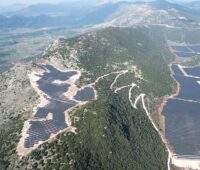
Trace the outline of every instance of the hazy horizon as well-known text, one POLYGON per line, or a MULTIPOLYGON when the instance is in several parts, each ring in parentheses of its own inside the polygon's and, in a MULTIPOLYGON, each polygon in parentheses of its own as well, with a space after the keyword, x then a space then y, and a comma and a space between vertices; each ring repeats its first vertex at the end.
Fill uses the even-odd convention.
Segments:
MULTIPOLYGON (((59 3, 72 2, 77 1, 81 1, 79 0, 55 0, 57 1, 53 0, 33 0, 35 1, 29 0, 25 0, 27 1, 22 0, 18 0, 12 1, 14 0, 10 0, 4 1, 6 0, 0 0, 0 6, 17 5, 29 5, 33 4, 46 3, 52 3, 54 4, 59 3)), ((94 1, 88 0, 83 0, 80 2, 94 2, 96 1, 97 3, 104 2, 108 2, 125 1, 155 1, 153 0, 92 0, 94 1)), ((171 1, 173 0, 169 0, 167 1, 174 2, 184 2, 182 3, 186 2, 197 1, 195 0, 175 0, 171 1)))

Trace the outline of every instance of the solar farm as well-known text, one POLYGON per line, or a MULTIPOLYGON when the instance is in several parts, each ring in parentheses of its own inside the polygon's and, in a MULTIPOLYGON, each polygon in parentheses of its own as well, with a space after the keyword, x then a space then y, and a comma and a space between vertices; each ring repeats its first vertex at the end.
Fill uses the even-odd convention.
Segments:
POLYGON ((174 45, 170 47, 172 48, 171 49, 174 54, 178 57, 187 58, 196 56, 200 54, 200 45, 174 45))
POLYGON ((34 76, 38 79, 35 81, 36 85, 36 91, 39 91, 39 95, 48 102, 47 103, 36 108, 36 112, 35 112, 33 117, 29 120, 28 119, 29 126, 26 130, 26 133, 23 142, 23 148, 30 149, 41 144, 50 139, 52 135, 56 135, 70 126, 66 118, 66 112, 73 108, 86 102, 94 99, 95 95, 94 89, 88 85, 83 88, 79 88, 74 84, 77 79, 69 80, 72 76, 77 76, 78 72, 76 71, 70 71, 62 72, 58 70, 51 65, 41 65, 44 71, 38 75, 36 72, 34 76), (71 87, 71 86, 76 87, 75 89, 73 98, 69 98, 66 94, 71 87), (56 83, 57 80, 60 83, 56 83))

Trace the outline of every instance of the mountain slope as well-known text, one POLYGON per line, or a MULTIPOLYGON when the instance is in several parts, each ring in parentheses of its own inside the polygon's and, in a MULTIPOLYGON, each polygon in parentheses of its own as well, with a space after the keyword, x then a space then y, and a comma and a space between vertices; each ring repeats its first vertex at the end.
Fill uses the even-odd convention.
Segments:
POLYGON ((125 26, 146 25, 160 25, 174 27, 195 27, 199 26, 200 19, 198 11, 193 8, 186 6, 179 5, 165 1, 159 1, 147 2, 118 2, 114 3, 92 4, 85 4, 81 5, 76 3, 62 4, 57 5, 47 4, 33 5, 13 13, 6 13, 0 16, 0 26, 3 28, 37 28, 55 26, 64 26, 77 27, 91 25, 96 25, 96 23, 99 27, 112 26, 120 26, 127 27, 125 26))
POLYGON ((159 25, 161 24, 167 26, 167 25, 173 27, 181 27, 198 26, 198 22, 200 21, 196 14, 195 14, 188 8, 184 6, 178 5, 164 1, 153 1, 155 2, 145 3, 122 3, 118 11, 114 13, 109 16, 104 24, 104 25, 117 26, 128 27, 126 26, 145 25, 159 25))
MULTIPOLYGON (((114 80, 116 75, 112 74, 100 81, 95 85, 98 95, 98 100, 94 101, 74 110, 71 114, 71 118, 78 118, 79 121, 74 121, 73 124, 77 129, 77 134, 69 133, 63 133, 59 135, 57 139, 49 143, 44 144, 27 156, 19 159, 15 152, 4 152, 6 149, 15 147, 17 143, 12 143, 12 145, 1 145, 1 157, 8 159, 1 162, 1 167, 7 167, 7 169, 23 169, 27 167, 34 169, 43 167, 43 169, 91 169, 135 169, 140 170, 147 169, 152 170, 163 169, 167 169, 167 154, 164 146, 158 134, 154 129, 143 108, 140 99, 137 105, 138 109, 134 109, 130 103, 129 88, 125 88, 117 93, 113 92, 110 87, 114 80)), ((174 84, 169 72, 167 65, 171 59, 161 32, 159 37, 155 37, 157 30, 140 27, 136 29, 126 28, 122 29, 116 28, 108 28, 100 31, 88 33, 81 36, 66 40, 62 39, 47 50, 43 60, 47 62, 62 65, 67 68, 79 68, 82 72, 81 80, 77 83, 79 86, 94 82, 98 77, 115 71, 128 70, 128 72, 119 78, 113 88, 128 85, 134 82, 139 86, 133 89, 131 96, 133 100, 141 93, 145 93, 147 97, 145 99, 148 108, 153 114, 157 109, 155 103, 160 102, 163 96, 171 93, 174 84)), ((15 121, 23 122, 29 116, 22 111, 20 115, 12 123, 17 125, 15 121)), ((10 130, 11 136, 21 131, 22 125, 18 125, 14 132, 10 130)), ((6 136, 8 131, 4 131, 2 138, 6 141, 10 141, 10 135, 6 136)), ((8 117, 13 115, 8 110, 6 114, 8 117)), ((19 133, 14 139, 19 140, 19 133)), ((1 93, 6 93, 2 88, 1 93)), ((37 69, 33 65, 32 70, 37 69)), ((30 87, 29 83, 24 86, 30 87)), ((34 104, 36 100, 31 99, 34 104)), ((28 78, 24 77, 28 83, 28 78)), ((26 98, 29 99, 28 93, 26 98)), ((16 80, 20 82, 20 78, 16 80)), ((161 124, 158 128, 162 128, 161 124)), ((5 108, 3 103, 2 108, 5 108)))

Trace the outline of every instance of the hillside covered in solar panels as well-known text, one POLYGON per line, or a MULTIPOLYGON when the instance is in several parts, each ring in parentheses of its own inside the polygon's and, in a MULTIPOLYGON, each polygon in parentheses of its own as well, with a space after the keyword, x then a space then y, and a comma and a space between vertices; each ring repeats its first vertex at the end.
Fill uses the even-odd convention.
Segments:
POLYGON ((191 3, 163 0, 136 2, 132 0, 111 0, 94 0, 89 3, 82 0, 70 0, 66 3, 53 2, 53 4, 40 4, 35 0, 33 5, 14 4, 10 6, 1 7, 4 3, 0 3, 0 126, 0 170, 113 170, 165 170, 200 169, 200 118, 199 114, 200 86, 200 3, 196 1, 191 3))
MULTIPOLYGON (((58 135, 54 139, 44 143, 27 155, 21 158, 17 155, 16 150, 17 144, 20 139, 24 121, 29 120, 33 107, 33 103, 37 104, 38 95, 31 87, 28 77, 17 76, 17 81, 24 82, 22 91, 15 87, 10 87, 10 93, 16 94, 15 97, 20 96, 24 103, 19 105, 17 100, 12 103, 18 113, 16 117, 12 117, 13 113, 12 108, 8 110, 4 110, 10 118, 8 122, 11 126, 1 134, 1 161, 1 167, 9 169, 48 169, 153 169, 167 169, 167 159, 168 153, 158 134, 153 127, 147 116, 140 100, 138 102, 137 109, 133 109, 130 103, 129 96, 130 86, 133 82, 138 86, 133 88, 131 96, 133 100, 142 93, 146 94, 145 100, 147 106, 159 128, 162 130, 163 126, 156 114, 160 102, 163 96, 171 94, 174 89, 175 84, 170 76, 168 65, 173 58, 165 44, 164 37, 162 33, 155 37, 157 30, 148 28, 140 27, 142 28, 108 28, 93 32, 88 33, 71 39, 61 39, 56 43, 59 45, 50 47, 40 62, 47 62, 62 65, 63 68, 79 68, 82 73, 81 77, 76 83, 78 87, 82 87, 93 82, 103 75, 122 70, 129 70, 126 74, 119 76, 118 80, 111 89, 110 87, 117 75, 113 74, 99 80, 94 86, 99 98, 73 110, 69 113, 72 120, 72 126, 76 127, 76 133, 68 132, 63 132, 58 135), (117 87, 122 87, 124 86, 129 87, 123 89, 116 93, 117 87), (74 51, 76 51, 76 59, 71 58, 74 51), (24 111, 24 104, 28 106, 24 111)), ((35 69, 39 69, 35 64, 30 62, 28 65, 15 67, 1 78, 5 80, 9 75, 30 72, 35 69)), ((1 93, 5 92, 1 86, 1 93)), ((4 86, 8 85, 4 80, 4 86)))

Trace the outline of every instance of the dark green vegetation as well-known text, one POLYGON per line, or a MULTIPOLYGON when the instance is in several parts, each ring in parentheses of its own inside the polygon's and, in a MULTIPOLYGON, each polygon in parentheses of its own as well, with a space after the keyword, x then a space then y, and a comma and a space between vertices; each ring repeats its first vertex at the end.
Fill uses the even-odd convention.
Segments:
MULTIPOLYGON (((123 29, 115 28, 110 28, 100 31, 96 33, 87 34, 81 37, 74 38, 66 40, 66 44, 67 43, 78 51, 78 56, 80 60, 79 66, 92 73, 91 79, 94 80, 100 76, 106 73, 119 70, 128 69, 133 70, 132 66, 137 66, 138 70, 141 70, 144 80, 135 80, 139 82, 141 87, 142 91, 148 94, 152 94, 157 97, 161 97, 165 95, 170 93, 172 88, 171 84, 168 83, 170 80, 173 85, 169 73, 168 63, 173 60, 173 56, 169 53, 168 48, 165 41, 163 37, 163 32, 158 29, 154 28, 148 29, 141 27, 142 28, 135 29, 127 28, 123 29), (81 45, 76 45, 81 41, 81 45), (116 66, 117 64, 117 68, 113 68, 116 66), (144 81, 145 80, 149 81, 148 82, 144 81)), ((65 44, 65 39, 60 41, 65 44)), ((132 75, 133 80, 135 75, 132 75)), ((123 85, 126 85, 125 81, 123 85)), ((53 54, 50 53, 49 56, 53 54)))
MULTIPOLYGON (((151 124, 141 106, 140 106, 138 111, 132 109, 127 99, 127 93, 118 95, 114 95, 109 89, 110 81, 104 81, 97 86, 100 95, 99 98, 101 99, 96 102, 93 102, 77 110, 74 114, 77 116, 81 117, 80 121, 76 123, 78 135, 64 133, 60 135, 58 140, 50 144, 42 146, 42 149, 34 151, 32 155, 22 160, 26 167, 27 159, 32 160, 30 159, 36 160, 47 159, 47 163, 44 165, 45 169, 91 169, 134 169, 138 170, 149 169, 155 170, 156 169, 166 169, 166 164, 167 156, 164 145, 162 144, 156 131, 153 129, 151 124), (71 165, 67 164, 71 161, 71 165), (50 155, 48 153, 50 149, 50 155)), ((34 165, 32 164, 32 169, 34 165)))
POLYGON ((13 159, 9 156, 12 155, 16 155, 15 158, 15 160, 17 155, 16 151, 16 147, 18 142, 20 138, 20 131, 23 126, 23 121, 20 120, 16 118, 11 118, 9 122, 7 122, 7 126, 4 125, 3 128, 1 125, 0 130, 0 147, 1 145, 0 154, 0 169, 7 169, 9 166, 11 162, 9 162, 13 159))
MULTIPOLYGON (((174 60, 168 49, 166 39, 175 42, 198 43, 200 36, 197 22, 200 21, 199 15, 196 10, 190 9, 186 6, 175 5, 164 1, 158 1, 147 5, 154 11, 154 16, 137 15, 142 17, 141 21, 137 23, 137 27, 130 21, 137 21, 137 17, 132 18, 137 10, 132 9, 132 3, 105 4, 98 6, 94 4, 85 5, 75 4, 71 6, 57 6, 45 4, 33 6, 11 13, 0 16, 0 59, 6 60, 12 57, 12 61, 28 57, 27 61, 38 59, 40 62, 45 59, 63 64, 67 68, 75 68, 79 67, 84 70, 81 79, 77 84, 82 85, 93 82, 100 76, 113 71, 130 70, 127 74, 120 77, 114 88, 135 83, 140 87, 134 87, 132 96, 133 100, 141 93, 146 93, 145 102, 161 130, 163 126, 158 121, 157 107, 164 97, 175 91, 175 83, 170 76, 168 64, 174 60), (60 39, 58 45, 49 48, 47 54, 41 59, 41 54, 53 39, 63 36, 70 37, 88 31, 91 27, 87 28, 88 24, 100 24, 111 21, 117 19, 113 26, 128 20, 125 26, 132 26, 136 28, 109 28, 68 39, 60 39), (164 24, 176 27, 167 29, 164 24), (162 27, 150 25, 162 23, 162 27), (166 10, 166 15, 158 9, 166 10), (148 27, 138 26, 144 24, 148 27), (70 54, 75 54, 73 59, 70 54)), ((71 112, 73 124, 77 129, 77 134, 67 133, 60 134, 57 139, 41 146, 29 155, 20 159, 17 155, 15 149, 19 140, 24 121, 31 117, 33 106, 37 100, 37 95, 31 86, 27 75, 34 67, 32 66, 28 68, 19 66, 0 77, 0 118, 5 121, 0 122, 0 169, 14 170, 47 169, 45 170, 59 169, 63 170, 70 169, 89 169, 144 170, 167 170, 167 153, 164 145, 148 119, 139 101, 138 110, 132 108, 128 99, 128 88, 121 91, 117 94, 110 90, 110 85, 116 76, 110 75, 95 85, 99 95, 98 99, 71 112)), ((189 64, 200 63, 198 57, 189 64)), ((8 68, 10 63, 8 60, 8 68)))
POLYGON ((26 120, 32 115, 33 106, 36 102, 38 98, 33 88, 31 87, 29 79, 27 75, 30 69, 30 65, 27 64, 26 66, 18 64, 8 72, 0 76, 1 83, 0 86, 0 143, 0 169, 3 170, 8 168, 14 170, 13 166, 18 163, 16 161, 19 159, 16 152, 17 143, 18 143, 21 136, 21 131, 25 120, 26 120))
MULTIPOLYGON (((140 170, 147 169, 151 170, 163 169, 167 169, 167 154, 165 147, 156 131, 155 132, 139 101, 138 110, 132 108, 128 99, 128 89, 124 89, 115 95, 110 89, 110 85, 114 79, 114 74, 100 81, 96 86, 99 95, 98 100, 90 103, 75 110, 71 113, 74 126, 77 126, 77 134, 67 133, 60 134, 57 139, 49 144, 45 144, 41 146, 31 154, 13 163, 14 169, 83 169, 133 169, 140 170), (79 117, 79 121, 74 121, 73 117, 79 117)), ((77 65, 92 74, 84 73, 89 79, 82 78, 81 84, 92 82, 98 77, 106 73, 127 69, 131 72, 126 75, 122 76, 116 86, 127 85, 133 82, 137 83, 140 87, 133 90, 133 99, 143 92, 147 93, 146 103, 151 111, 156 110, 154 103, 165 95, 172 93, 173 81, 169 75, 168 64, 170 59, 162 34, 158 38, 153 38, 157 31, 155 28, 150 30, 145 28, 133 29, 128 28, 124 29, 112 28, 108 28, 97 32, 90 33, 74 38, 67 40, 60 40, 61 47, 58 48, 61 55, 57 60, 67 61, 69 56, 68 51, 69 47, 78 51, 77 56, 80 61, 77 65), (143 80, 136 77, 141 69, 143 80), (137 71, 134 71, 134 66, 137 66, 137 71)), ((47 54, 45 58, 53 57, 57 50, 55 49, 47 54)))
MULTIPOLYGON (((83 2, 81 1, 69 2, 65 4, 39 4, 26 7, 15 7, 17 8, 4 11, 3 8, 0 12, 0 60, 9 60, 11 59, 15 61, 24 58, 34 59, 39 57, 47 46, 55 39, 61 36, 67 38, 68 38, 93 29, 95 24, 100 24, 113 23, 113 26, 119 26, 118 23, 124 23, 124 26, 131 26, 147 24, 147 25, 162 24, 166 24, 173 26, 184 27, 183 33, 185 29, 198 28, 198 23, 200 20, 199 13, 195 12, 196 10, 190 7, 190 5, 179 5, 160 0, 146 4, 155 14, 151 16, 141 15, 139 14, 142 18, 138 20, 137 14, 138 16, 137 10, 133 9, 137 6, 137 8, 142 8, 144 4, 143 3, 125 2, 98 4, 96 0, 91 3, 83 2), (165 11, 166 15, 163 16, 161 9, 165 11), (131 16, 137 16, 132 19, 131 16), (177 12, 173 13, 174 9, 177 12), (135 20, 137 22, 131 22, 135 20), (116 22, 112 21, 116 20, 116 22)), ((191 39, 198 38, 191 35, 191 39)), ((179 38, 175 33, 175 38, 179 38)), ((159 33, 154 36, 158 37, 159 33)), ((195 3, 191 5, 194 7, 195 3)), ((196 7, 199 9, 197 4, 196 7)))

